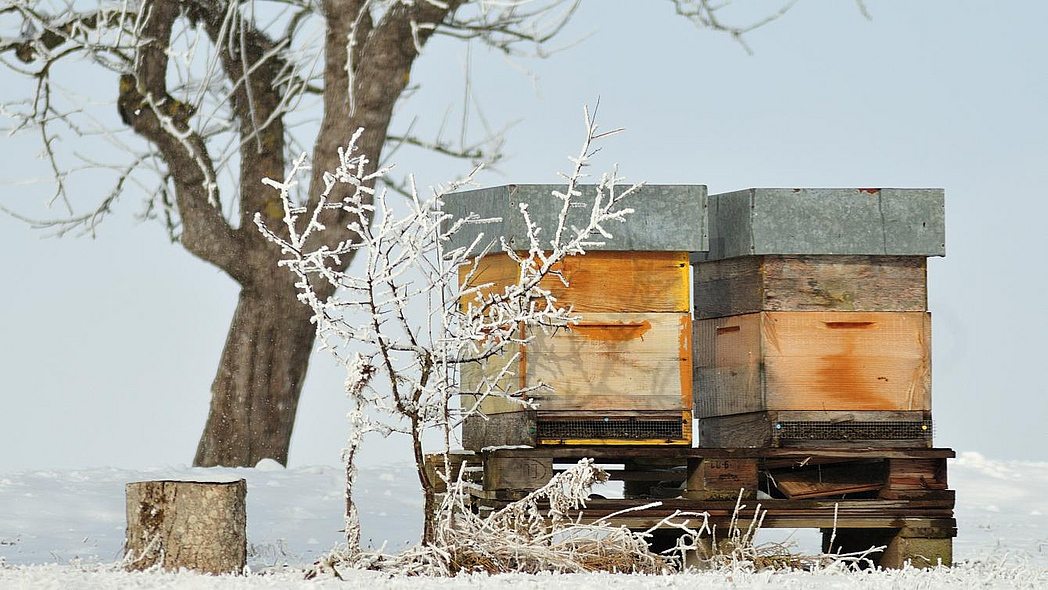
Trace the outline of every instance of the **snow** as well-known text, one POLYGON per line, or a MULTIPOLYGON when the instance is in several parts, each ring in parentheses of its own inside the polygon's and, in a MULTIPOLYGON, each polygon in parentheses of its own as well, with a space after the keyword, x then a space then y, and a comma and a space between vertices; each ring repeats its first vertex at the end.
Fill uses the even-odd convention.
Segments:
MULTIPOLYGON (((335 588, 463 588, 481 583, 504 587, 544 588, 554 583, 545 576, 506 575, 490 579, 472 576, 449 580, 394 578, 364 571, 343 582, 335 579, 302 580, 302 568, 341 541, 344 472, 341 467, 315 466, 288 469, 266 462, 253 469, 167 467, 144 470, 108 468, 0 473, 0 588, 335 588), (217 578, 188 573, 124 573, 112 565, 121 557, 124 529, 124 486, 129 482, 150 479, 186 479, 200 481, 227 481, 243 478, 248 481, 249 566, 255 574, 239 578, 217 578)), ((959 535, 955 541, 955 561, 962 563, 952 570, 866 573, 818 572, 769 573, 721 572, 653 577, 599 574, 560 576, 556 583, 572 587, 640 588, 661 587, 762 588, 766 587, 871 588, 927 587, 1042 588, 1048 585, 1048 462, 996 461, 967 451, 949 463, 950 484, 957 492, 959 535)), ((357 486, 364 543, 394 551, 417 540, 421 527, 421 497, 411 464, 361 468, 357 486)), ((818 537, 815 531, 797 531, 791 537, 801 551, 817 551, 818 537)), ((782 539, 791 532, 763 531, 764 539, 782 539)))
POLYGON ((508 574, 495 576, 465 575, 450 579, 390 576, 376 572, 360 571, 342 581, 332 578, 303 579, 301 571, 283 569, 242 577, 202 575, 188 572, 170 573, 161 572, 129 573, 99 566, 59 565, 18 566, 0 569, 0 588, 74 588, 86 590, 135 589, 205 590, 214 589, 275 589, 344 590, 357 589, 380 590, 402 588, 418 590, 464 590, 476 588, 519 588, 541 590, 557 585, 565 590, 576 588, 602 588, 606 590, 623 590, 659 588, 689 590, 696 588, 721 589, 787 589, 814 588, 822 590, 862 588, 872 590, 914 590, 944 588, 963 589, 1043 588, 1048 586, 1048 572, 1021 562, 991 561, 921 572, 914 569, 858 572, 829 571, 817 572, 770 572, 722 571, 653 576, 598 573, 591 574, 539 575, 508 574))

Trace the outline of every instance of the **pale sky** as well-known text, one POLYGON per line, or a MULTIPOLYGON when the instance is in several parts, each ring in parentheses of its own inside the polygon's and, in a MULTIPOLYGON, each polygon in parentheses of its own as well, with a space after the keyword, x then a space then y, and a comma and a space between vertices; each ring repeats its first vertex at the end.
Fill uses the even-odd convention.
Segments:
MULTIPOLYGON (((592 36, 552 58, 522 62, 537 78, 535 82, 478 45, 473 50, 473 88, 491 125, 522 119, 508 134, 508 160, 479 183, 553 182, 582 139, 581 106, 600 97, 603 127, 626 127, 626 133, 607 142, 596 163, 602 170, 617 162, 628 180, 708 185, 711 193, 758 186, 945 187, 948 256, 929 261, 929 303, 933 321, 933 409, 937 444, 998 458, 1048 460, 1048 392, 1042 377, 1048 316, 1044 303, 1048 162, 1048 2, 867 1, 874 20, 865 20, 850 1, 805 0, 784 18, 748 35, 752 56, 724 35, 699 30, 675 15, 669 2, 586 1, 563 40, 592 36)), ((0 293, 0 401, 0 471, 93 466, 139 467, 190 463, 207 412, 210 387, 238 291, 230 278, 169 243, 158 223, 135 224, 143 200, 129 192, 95 238, 50 239, 7 216, 0 217, 0 238, 6 279, 0 293)), ((321 353, 314 356, 291 446, 290 465, 336 464, 347 432, 341 372, 321 353)), ((445 39, 429 48, 411 74, 423 90, 400 110, 395 128, 402 130, 415 115, 429 129, 449 105, 461 110, 465 46, 445 39)), ((2 205, 35 214, 48 193, 39 186, 11 185, 10 181, 47 174, 34 135, 0 139, 0 180, 5 181, 2 205)), ((399 169, 415 171, 422 186, 448 180, 465 169, 403 150, 396 159, 399 169)), ((405 445, 375 443, 367 455, 368 461, 410 461, 405 445)), ((115 81, 85 70, 74 82, 84 92, 115 93, 115 81)), ((91 204, 104 188, 81 185, 74 197, 91 204)), ((0 89, 12 82, 5 70, 0 89)))

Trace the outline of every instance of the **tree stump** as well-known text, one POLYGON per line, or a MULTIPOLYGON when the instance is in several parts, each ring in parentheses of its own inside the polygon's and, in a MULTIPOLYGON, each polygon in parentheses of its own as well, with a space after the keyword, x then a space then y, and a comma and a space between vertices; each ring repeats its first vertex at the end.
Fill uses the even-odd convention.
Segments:
POLYGON ((149 481, 130 483, 126 485, 126 511, 127 519, 125 561, 127 570, 142 570, 158 564, 165 570, 184 568, 211 574, 241 573, 246 565, 246 481, 242 479, 232 482, 149 481))

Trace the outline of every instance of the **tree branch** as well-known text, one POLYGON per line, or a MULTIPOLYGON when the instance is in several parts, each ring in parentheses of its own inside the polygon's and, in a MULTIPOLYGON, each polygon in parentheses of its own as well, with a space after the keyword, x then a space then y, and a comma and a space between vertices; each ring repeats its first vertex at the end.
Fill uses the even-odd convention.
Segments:
POLYGON ((221 268, 241 284, 250 280, 251 274, 243 259, 243 246, 221 213, 214 167, 202 137, 190 128, 188 121, 193 112, 192 107, 173 98, 167 92, 168 47, 174 22, 180 15, 180 5, 164 0, 147 0, 142 7, 144 17, 140 36, 144 40, 136 60, 133 73, 121 76, 118 103, 118 108, 124 120, 134 131, 154 144, 160 152, 170 171, 183 228, 181 239, 183 246, 193 254, 221 268))
POLYGON ((261 183, 262 178, 277 178, 283 175, 285 168, 285 129, 283 119, 287 104, 284 95, 291 83, 279 84, 278 79, 288 66, 279 51, 280 47, 261 32, 238 10, 232 10, 227 20, 225 3, 202 0, 194 3, 188 14, 189 18, 201 22, 215 47, 227 78, 233 82, 231 102, 239 127, 240 144, 239 199, 240 219, 238 233, 241 239, 258 242, 260 238, 251 221, 257 211, 277 221, 283 216, 279 201, 268 196, 261 183))
MULTIPOLYGON (((375 170, 385 143, 394 106, 407 86, 411 67, 421 48, 433 33, 434 29, 461 5, 463 0, 452 0, 444 4, 435 2, 398 3, 390 6, 377 24, 373 24, 368 0, 325 0, 323 9, 327 23, 325 40, 324 91, 324 115, 314 149, 309 205, 314 208, 324 189, 324 173, 338 166, 338 149, 345 144, 347 131, 358 128, 365 129, 358 146, 368 157, 368 174, 375 170)), ((356 239, 348 230, 350 213, 338 210, 330 212, 333 230, 324 238, 336 242, 356 239)), ((353 258, 351 254, 342 261, 347 266, 353 258)), ((332 195, 332 200, 341 200, 342 195, 332 195)))

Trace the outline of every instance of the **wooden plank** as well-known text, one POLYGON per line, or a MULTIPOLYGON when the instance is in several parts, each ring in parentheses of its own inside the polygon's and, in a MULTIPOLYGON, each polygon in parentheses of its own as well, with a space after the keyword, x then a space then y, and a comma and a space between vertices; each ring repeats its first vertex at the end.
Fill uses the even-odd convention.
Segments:
POLYGON ((691 327, 689 313, 586 313, 579 324, 552 333, 532 332, 534 338, 527 345, 526 380, 528 384, 544 383, 554 387, 553 392, 539 391, 532 397, 543 411, 584 410, 649 410, 682 411, 691 406, 691 327))
POLYGON ((897 535, 889 543, 878 561, 878 565, 884 568, 901 569, 908 565, 920 569, 952 565, 952 538, 916 538, 897 535))
POLYGON ((717 417, 699 418, 699 447, 739 448, 772 447, 772 418, 769 412, 750 412, 748 413, 717 417))
POLYGON ((732 258, 719 261, 696 264, 694 276, 696 317, 703 319, 768 311, 926 311, 927 304, 926 258, 918 256, 765 255, 732 258))
POLYGON ((890 459, 886 461, 888 489, 893 491, 916 490, 944 490, 948 489, 946 459, 928 458, 930 459, 890 459))
POLYGON ((741 493, 744 499, 755 498, 758 487, 758 461, 754 459, 689 459, 686 485, 685 498, 696 500, 728 500, 737 499, 741 493))
POLYGON ((451 481, 455 481, 461 472, 465 481, 472 481, 476 479, 468 473, 462 473, 462 467, 463 463, 480 466, 480 457, 470 451, 453 451, 448 453, 447 457, 450 470, 445 474, 445 457, 443 453, 429 454, 425 455, 424 466, 427 478, 431 483, 436 492, 442 493, 447 491, 447 485, 443 475, 447 475, 451 481))
POLYGON ((524 445, 533 446, 537 445, 536 434, 536 414, 534 410, 521 410, 520 411, 492 414, 484 416, 470 416, 463 421, 462 432, 462 444, 464 449, 475 451, 480 451, 487 447, 524 445))
MULTIPOLYGON (((563 385, 552 391, 535 392, 530 398, 538 403, 540 411, 571 412, 583 413, 592 411, 623 412, 627 408, 640 412, 670 412, 679 415, 682 405, 682 399, 677 388, 661 393, 657 391, 646 390, 631 396, 621 390, 604 395, 589 393, 585 390, 568 390, 563 385)), ((562 382, 577 383, 575 379, 569 379, 562 382)))
POLYGON ((553 457, 536 455, 526 458, 503 458, 491 455, 484 457, 484 469, 483 486, 484 490, 532 490, 542 486, 552 478, 553 472, 553 457))
POLYGON ((764 312, 760 314, 765 403, 767 410, 930 410, 930 315, 922 312, 764 312))
POLYGON ((741 256, 713 262, 699 263, 694 266, 695 318, 706 319, 758 312, 763 310, 763 280, 761 270, 762 256, 741 256))
POLYGON ((883 488, 877 496, 886 499, 909 500, 936 500, 944 502, 949 502, 952 506, 955 502, 956 496, 955 490, 895 490, 888 488, 883 488))
POLYGON ((870 447, 801 449, 789 448, 716 448, 681 447, 664 448, 633 445, 610 447, 604 444, 587 445, 548 447, 537 449, 500 449, 491 452, 499 457, 525 457, 536 453, 552 456, 559 460, 575 460, 587 457, 609 462, 619 462, 626 459, 657 458, 762 458, 766 460, 792 460, 798 462, 821 460, 902 459, 913 459, 954 458, 957 454, 950 448, 874 448, 870 447))
MULTIPOLYGON (((539 283, 542 288, 550 291, 562 307, 574 306, 574 310, 580 312, 689 312, 690 305, 688 252, 593 251, 583 255, 568 257, 553 267, 568 282, 567 286, 556 276, 547 276, 539 283)), ((504 253, 489 255, 480 260, 469 286, 491 283, 483 292, 502 292, 506 287, 519 281, 519 266, 504 253)), ((460 285, 466 280, 470 267, 460 267, 460 285)), ((463 297, 463 309, 469 304, 471 298, 463 297)))
POLYGON ((775 411, 773 417, 774 421, 823 421, 838 424, 845 424, 851 422, 891 422, 895 421, 908 422, 919 422, 931 419, 931 412, 924 410, 905 411, 895 410, 861 410, 857 411, 843 410, 791 410, 787 411, 775 411))
POLYGON ((701 418, 760 411, 766 409, 764 405, 762 381, 760 316, 756 314, 694 321, 695 408, 697 417, 701 418))
MULTIPOLYGON (((832 511, 825 515, 798 516, 766 514, 761 524, 761 529, 780 528, 829 528, 834 526, 834 517, 832 511)), ((866 528, 897 529, 901 522, 910 522, 919 523, 925 519, 907 518, 896 515, 887 515, 881 516, 871 515, 860 517, 839 517, 836 521, 837 529, 862 529, 866 528)), ((638 515, 632 513, 610 520, 616 526, 621 526, 634 530, 646 530, 657 525, 672 513, 663 512, 649 516, 643 512, 638 515)), ((710 524, 717 526, 719 531, 724 531, 731 519, 731 514, 710 518, 710 524)), ((605 516, 585 511, 581 520, 584 524, 592 523, 605 516)), ((741 522, 747 527, 753 517, 752 513, 744 513, 741 517, 741 522)))
MULTIPOLYGON (((478 409, 482 414, 489 415, 507 412, 517 412, 522 410, 522 405, 504 396, 513 394, 524 387, 524 369, 525 355, 522 346, 511 345, 498 354, 481 361, 460 364, 460 384, 462 391, 485 392, 485 382, 492 385, 491 393, 482 399, 478 409), (507 370, 503 375, 503 368, 507 370)), ((471 394, 461 394, 460 399, 461 407, 467 411, 475 406, 479 395, 471 394)))
POLYGON ((735 448, 770 447, 789 447, 819 456, 826 448, 900 448, 929 447, 932 440, 930 436, 920 438, 888 439, 855 438, 851 439, 816 438, 811 439, 787 438, 789 430, 779 430, 778 425, 793 422, 803 422, 822 423, 844 427, 853 423, 913 422, 919 424, 930 416, 930 412, 922 411, 769 411, 700 418, 699 423, 699 446, 704 447, 735 448))
MULTIPOLYGON (((827 510, 831 519, 836 506, 839 513, 853 516, 880 515, 900 517, 937 519, 939 523, 926 523, 921 526, 935 526, 951 524, 950 517, 931 516, 950 512, 950 506, 937 502, 923 502, 867 498, 865 499, 762 499, 760 503, 762 510, 767 510, 769 514, 809 516, 827 510)), ((735 507, 735 500, 699 501, 683 498, 679 499, 668 499, 659 506, 647 510, 653 514, 664 512, 671 513, 675 510, 689 511, 693 510, 702 511, 706 510, 715 516, 725 515, 730 516, 735 507)), ((586 512, 614 512, 632 504, 628 500, 614 499, 595 499, 587 503, 586 512)), ((748 503, 741 511, 746 514, 753 514, 756 505, 752 503, 748 503)))
POLYGON ((926 311, 927 304, 926 258, 922 256, 769 256, 764 257, 762 267, 763 291, 763 310, 835 311, 926 311))
POLYGON ((777 488, 789 499, 815 498, 879 490, 885 485, 883 472, 880 463, 845 463, 843 464, 830 464, 791 470, 780 470, 772 472, 771 476, 777 488))
POLYGON ((700 418, 769 410, 930 410, 930 316, 921 312, 764 312, 756 314, 701 320, 694 322, 696 392, 695 413, 700 418))

